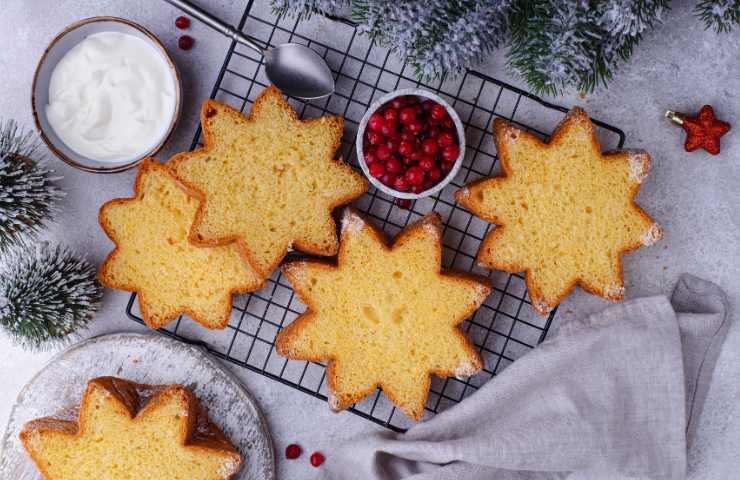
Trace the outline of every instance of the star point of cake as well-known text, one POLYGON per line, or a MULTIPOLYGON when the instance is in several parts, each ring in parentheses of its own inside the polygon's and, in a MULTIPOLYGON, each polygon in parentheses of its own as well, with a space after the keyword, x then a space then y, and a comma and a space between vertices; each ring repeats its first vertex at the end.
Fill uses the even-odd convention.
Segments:
POLYGON ((230 317, 232 294, 256 290, 263 285, 263 279, 244 260, 235 244, 204 248, 192 244, 188 238, 188 231, 196 216, 198 201, 183 191, 169 171, 154 159, 147 159, 142 165, 136 180, 134 198, 111 200, 101 208, 99 216, 101 225, 116 246, 103 263, 98 276, 103 285, 139 293, 142 314, 146 323, 153 328, 160 328, 184 313, 208 328, 224 328, 230 317))
POLYGON ((549 313, 577 284, 590 292, 614 300, 623 299, 624 289, 621 255, 644 245, 651 245, 662 237, 662 230, 633 200, 648 171, 650 158, 647 153, 633 150, 602 153, 590 120, 582 109, 572 109, 553 134, 549 143, 500 119, 494 121, 494 137, 504 176, 486 178, 468 185, 456 194, 457 200, 476 215, 497 227, 483 239, 477 260, 481 266, 512 272, 526 272, 526 281, 533 307, 541 314, 549 313))
POLYGON ((342 233, 337 266, 313 260, 291 262, 283 269, 301 299, 309 306, 309 310, 280 333, 277 342, 278 352, 291 358, 319 361, 327 359, 331 405, 333 409, 343 409, 367 395, 378 387, 410 417, 418 420, 422 416, 432 374, 443 376, 468 376, 480 370, 482 363, 478 353, 457 326, 475 311, 491 291, 487 282, 473 276, 441 272, 441 223, 436 213, 425 217, 399 234, 390 247, 380 232, 354 210, 346 208, 342 223, 342 233))
POLYGON ((343 161, 333 158, 341 142, 344 121, 339 117, 325 116, 317 119, 301 120, 276 87, 269 87, 257 98, 248 118, 226 105, 211 100, 204 104, 201 119, 205 140, 203 147, 174 157, 169 164, 173 172, 205 201, 192 229, 192 238, 198 243, 217 244, 236 239, 254 268, 266 277, 279 264, 291 247, 311 254, 329 256, 337 253, 336 227, 330 213, 336 206, 347 203, 366 191, 368 182, 343 161))
POLYGON ((187 478, 195 480, 228 480, 239 470, 243 459, 219 429, 212 424, 194 395, 181 385, 150 386, 137 384, 113 377, 100 377, 90 381, 80 404, 78 418, 74 420, 61 420, 51 417, 34 420, 26 424, 20 436, 23 444, 45 479, 64 480, 80 480, 94 478, 122 479, 137 478, 187 478))

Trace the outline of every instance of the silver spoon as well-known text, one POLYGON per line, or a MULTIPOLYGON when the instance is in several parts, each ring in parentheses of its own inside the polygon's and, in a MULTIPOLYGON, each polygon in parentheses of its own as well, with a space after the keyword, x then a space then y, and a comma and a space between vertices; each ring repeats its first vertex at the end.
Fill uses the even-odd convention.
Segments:
POLYGON ((322 57, 315 51, 301 44, 291 43, 282 44, 272 48, 264 49, 249 39, 237 29, 225 23, 206 11, 187 0, 164 0, 169 3, 237 42, 243 44, 265 57, 265 68, 268 79, 277 87, 288 95, 304 100, 314 100, 324 98, 332 94, 335 89, 335 82, 331 71, 322 57))

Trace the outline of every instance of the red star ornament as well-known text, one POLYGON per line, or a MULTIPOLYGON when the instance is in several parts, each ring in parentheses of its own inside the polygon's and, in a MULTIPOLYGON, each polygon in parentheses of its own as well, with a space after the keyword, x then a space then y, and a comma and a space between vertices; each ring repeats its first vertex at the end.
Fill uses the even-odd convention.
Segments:
POLYGON ((684 147, 687 152, 691 152, 701 148, 713 155, 720 154, 720 138, 729 131, 731 127, 729 123, 716 119, 712 106, 704 105, 696 117, 691 117, 687 116, 683 118, 682 128, 686 131, 687 135, 684 147))

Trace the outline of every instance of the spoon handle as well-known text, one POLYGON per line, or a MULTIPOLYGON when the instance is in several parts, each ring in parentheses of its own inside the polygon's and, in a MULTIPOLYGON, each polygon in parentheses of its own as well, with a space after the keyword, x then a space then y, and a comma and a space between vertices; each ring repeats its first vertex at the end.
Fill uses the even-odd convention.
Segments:
POLYGON ((212 28, 239 43, 243 44, 264 56, 265 52, 261 47, 249 39, 237 29, 229 25, 203 9, 187 0, 164 0, 193 17, 201 21, 212 28))

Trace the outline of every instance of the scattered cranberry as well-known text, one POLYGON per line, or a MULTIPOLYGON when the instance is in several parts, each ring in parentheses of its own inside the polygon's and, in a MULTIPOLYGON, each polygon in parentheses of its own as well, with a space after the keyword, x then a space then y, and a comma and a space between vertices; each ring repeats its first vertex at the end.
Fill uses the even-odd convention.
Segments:
POLYGON ((321 466, 324 463, 325 459, 324 455, 319 452, 314 452, 310 457, 310 462, 312 466, 317 467, 321 466))
POLYGON ((380 179, 386 172, 386 168, 384 164, 380 162, 377 162, 370 164, 369 169, 370 174, 374 177, 380 179))
POLYGON ((439 104, 435 104, 430 111, 430 115, 431 119, 438 122, 442 122, 447 116, 447 112, 444 106, 439 104))
POLYGON ((446 132, 441 132, 437 138, 437 142, 440 147, 446 147, 455 144, 455 137, 451 132, 445 131, 446 132))
POLYGON ((412 204, 412 200, 408 199, 404 199, 398 198, 395 201, 396 205, 401 208, 406 209, 410 209, 412 204))
POLYGON ((285 451, 285 455, 287 459, 294 459, 298 458, 301 454, 302 450, 300 446, 296 444, 291 444, 286 447, 285 451))
POLYGON ((187 29, 190 25, 190 19, 184 16, 180 16, 175 19, 175 24, 178 29, 187 29))
POLYGON ((189 50, 193 47, 194 43, 194 39, 190 36, 188 35, 184 35, 179 38, 178 43, 179 48, 183 50, 189 50))
POLYGON ((379 113, 375 113, 370 116, 368 123, 368 129, 376 131, 380 131, 382 127, 385 123, 384 119, 379 113))

